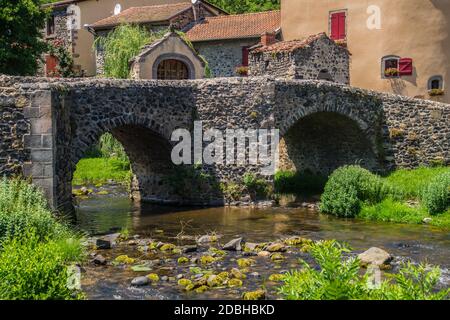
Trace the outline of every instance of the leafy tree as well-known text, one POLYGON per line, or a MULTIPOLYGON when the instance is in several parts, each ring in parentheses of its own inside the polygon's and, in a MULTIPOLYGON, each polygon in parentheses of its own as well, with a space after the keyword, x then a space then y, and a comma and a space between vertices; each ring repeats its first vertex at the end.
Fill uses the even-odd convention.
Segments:
POLYGON ((15 75, 34 75, 38 66, 38 61, 42 54, 47 48, 47 44, 43 41, 41 31, 44 28, 47 11, 41 8, 42 0, 0 0, 0 73, 15 75))
POLYGON ((256 12, 280 9, 280 0, 209 0, 209 2, 218 6, 222 8, 226 11, 234 14, 239 13, 256 12))

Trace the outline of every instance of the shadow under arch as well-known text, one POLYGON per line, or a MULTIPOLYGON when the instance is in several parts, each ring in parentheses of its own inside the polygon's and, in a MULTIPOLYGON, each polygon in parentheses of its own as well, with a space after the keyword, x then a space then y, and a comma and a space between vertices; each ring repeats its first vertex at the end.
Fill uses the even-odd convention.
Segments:
POLYGON ((300 118, 289 127, 282 135, 282 139, 280 143, 280 170, 309 171, 316 174, 324 175, 328 175, 340 166, 354 164, 358 164, 372 171, 376 171, 378 167, 378 160, 373 143, 366 135, 360 123, 351 118, 346 115, 335 112, 331 112, 319 111, 321 112, 312 113, 300 118))

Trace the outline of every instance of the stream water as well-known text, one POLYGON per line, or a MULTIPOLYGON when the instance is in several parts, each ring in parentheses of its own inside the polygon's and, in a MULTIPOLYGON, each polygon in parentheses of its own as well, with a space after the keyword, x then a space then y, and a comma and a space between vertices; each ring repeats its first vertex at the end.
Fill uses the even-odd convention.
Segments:
MULTIPOLYGON (((375 246, 382 248, 395 256, 394 264, 407 259, 417 262, 426 261, 432 264, 441 266, 443 273, 441 280, 443 286, 450 286, 450 233, 430 226, 392 224, 340 219, 322 215, 311 209, 282 207, 257 209, 245 208, 184 208, 134 204, 125 196, 112 195, 90 197, 79 202, 78 211, 79 227, 92 236, 117 232, 126 228, 130 234, 180 246, 196 244, 191 237, 214 233, 222 236, 215 248, 237 237, 242 237, 249 242, 268 242, 291 236, 300 236, 316 240, 323 239, 334 239, 347 242, 358 253, 375 246)), ((132 278, 142 275, 130 270, 129 266, 115 266, 110 264, 103 266, 88 265, 83 276, 83 289, 91 299, 233 299, 240 298, 244 291, 255 290, 263 286, 267 290, 269 298, 277 298, 276 288, 277 284, 267 280, 269 275, 287 271, 299 267, 298 258, 309 259, 299 251, 287 252, 284 262, 278 263, 262 257, 249 257, 255 260, 255 265, 250 268, 249 274, 240 288, 220 288, 200 293, 181 291, 174 278, 178 275, 188 277, 189 271, 195 264, 180 266, 177 262, 178 255, 164 255, 144 256, 137 246, 124 245, 110 250, 104 250, 100 252, 109 262, 122 253, 140 260, 153 260, 153 271, 165 280, 149 286, 136 288, 130 285, 132 278)), ((236 259, 241 258, 243 253, 230 252, 221 260, 208 268, 217 272, 227 271, 236 266, 236 259)), ((200 255, 208 249, 206 246, 193 255, 200 255)))

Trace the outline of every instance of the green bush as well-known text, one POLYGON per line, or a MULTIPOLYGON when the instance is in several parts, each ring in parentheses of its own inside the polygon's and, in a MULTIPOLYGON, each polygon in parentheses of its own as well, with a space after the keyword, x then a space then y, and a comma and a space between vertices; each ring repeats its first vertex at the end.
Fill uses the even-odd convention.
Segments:
POLYGON ((54 238, 61 238, 68 234, 69 230, 67 226, 57 221, 48 209, 47 202, 43 194, 39 189, 25 181, 18 179, 8 180, 4 177, 0 182, 0 242, 8 238, 14 237, 23 233, 27 230, 33 228, 37 237, 43 239, 47 237, 54 238))
POLYGON ((377 287, 370 286, 371 282, 367 273, 362 275, 360 271, 360 260, 356 257, 344 258, 350 252, 349 248, 334 241, 314 243, 310 248, 310 252, 318 267, 303 262, 303 269, 287 273, 283 279, 284 283, 278 290, 286 299, 293 300, 340 300, 344 299, 361 300, 443 300, 449 298, 450 289, 439 291, 438 286, 441 273, 440 268, 423 265, 415 266, 410 263, 402 265, 398 274, 391 275, 377 287))
POLYGON ((75 239, 65 239, 44 241, 32 231, 28 231, 23 236, 19 236, 5 240, 2 248, 0 252, 0 299, 5 300, 21 299, 19 300, 74 299, 83 297, 80 293, 68 287, 68 265, 82 258, 83 252, 79 240, 75 239))
POLYGON ((94 45, 97 48, 104 51, 104 72, 106 77, 127 79, 130 76, 129 61, 139 53, 144 45, 150 44, 159 39, 163 36, 164 31, 157 33, 151 33, 144 27, 127 24, 123 24, 116 28, 105 37, 98 37, 94 45))
POLYGON ((434 215, 442 213, 447 210, 450 206, 450 172, 448 172, 440 175, 433 179, 424 189, 422 195, 422 202, 425 207, 429 213, 434 215))
POLYGON ((323 195, 322 193, 320 211, 342 217, 354 217, 358 214, 363 202, 374 204, 383 200, 392 190, 380 177, 369 172, 369 171, 358 166, 344 166, 334 171, 325 186, 323 195))
POLYGON ((245 173, 242 179, 243 184, 254 200, 255 199, 260 197, 264 198, 269 196, 272 194, 273 190, 269 183, 266 180, 259 178, 254 174, 250 173, 245 173))
POLYGON ((275 186, 275 190, 277 193, 290 194, 319 194, 323 192, 325 185, 327 181, 327 177, 320 175, 314 174, 308 171, 278 171, 275 175, 274 180, 275 186))

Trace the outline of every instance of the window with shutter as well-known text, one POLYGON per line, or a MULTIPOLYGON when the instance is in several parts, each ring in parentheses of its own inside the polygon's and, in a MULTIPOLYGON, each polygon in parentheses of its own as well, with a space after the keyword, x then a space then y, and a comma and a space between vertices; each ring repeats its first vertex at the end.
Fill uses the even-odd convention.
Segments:
POLYGON ((336 12, 330 14, 330 35, 331 39, 336 40, 345 40, 346 38, 346 13, 344 12, 336 12))
POLYGON ((413 74, 413 60, 410 58, 401 58, 399 61, 399 75, 402 76, 409 76, 413 74))

